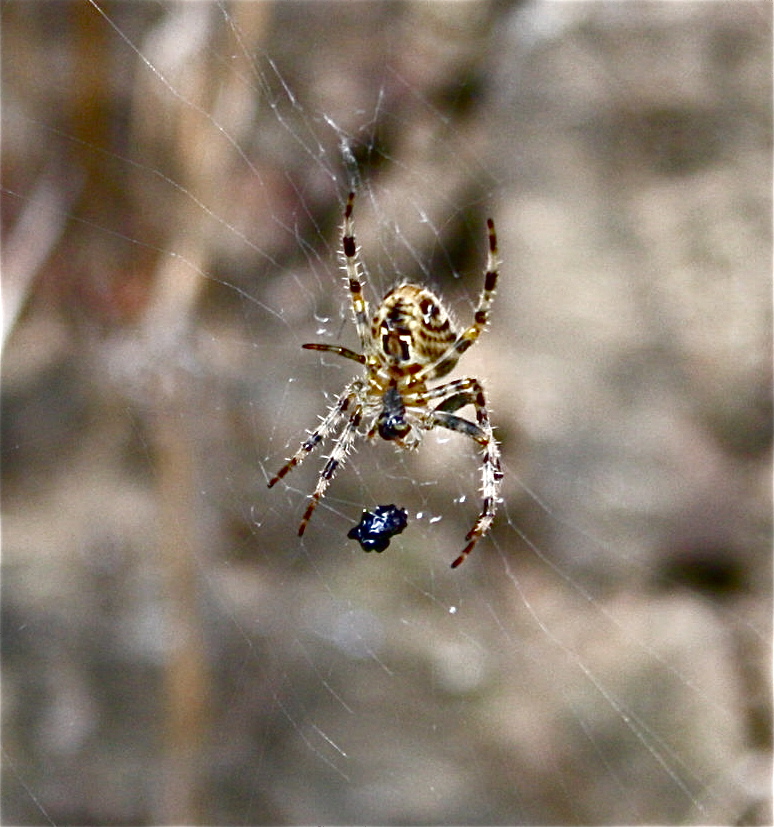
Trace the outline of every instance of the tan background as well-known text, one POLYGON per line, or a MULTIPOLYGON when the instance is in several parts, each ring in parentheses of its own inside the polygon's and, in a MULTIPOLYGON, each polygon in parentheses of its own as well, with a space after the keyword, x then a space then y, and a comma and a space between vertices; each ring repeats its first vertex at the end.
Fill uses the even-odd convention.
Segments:
POLYGON ((771 6, 767 3, 103 3, 104 16, 88 2, 2 3, 4 356, 2 382, 3 819, 16 824, 267 823, 770 823, 771 407, 771 6), (375 294, 402 277, 432 284, 465 320, 480 289, 487 215, 496 219, 504 265, 491 328, 458 368, 486 382, 506 465, 502 504, 492 533, 459 570, 448 570, 477 511, 478 458, 462 437, 429 438, 416 456, 398 456, 386 445, 359 446, 300 541, 294 531, 321 464, 318 455, 270 493, 264 484, 351 376, 354 364, 300 350, 306 340, 356 345, 337 264, 338 230, 348 180, 341 138, 349 141, 363 180, 354 220, 375 294), (363 508, 394 501, 410 510, 410 527, 381 555, 365 554, 345 536, 363 508))

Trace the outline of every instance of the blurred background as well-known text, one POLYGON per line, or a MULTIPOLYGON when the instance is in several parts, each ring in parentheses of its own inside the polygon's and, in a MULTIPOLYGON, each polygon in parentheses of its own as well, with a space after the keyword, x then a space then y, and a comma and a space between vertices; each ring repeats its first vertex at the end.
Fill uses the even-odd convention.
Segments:
POLYGON ((771 4, 764 2, 115 2, 2 0, 2 818, 16 824, 553 823, 771 824, 771 131, 771 4), (339 234, 346 192, 358 186, 355 221, 372 303, 401 278, 428 284, 446 298, 463 324, 471 317, 482 284, 488 215, 497 225, 503 266, 490 328, 452 374, 478 376, 486 385, 506 470, 495 527, 460 569, 450 570, 479 509, 480 455, 461 435, 431 433, 410 457, 382 444, 360 442, 300 540, 296 529, 326 448, 269 491, 266 484, 359 368, 353 362, 300 349, 309 340, 358 347, 340 269, 339 234), (379 556, 345 537, 365 508, 394 502, 409 512, 409 527, 379 556))

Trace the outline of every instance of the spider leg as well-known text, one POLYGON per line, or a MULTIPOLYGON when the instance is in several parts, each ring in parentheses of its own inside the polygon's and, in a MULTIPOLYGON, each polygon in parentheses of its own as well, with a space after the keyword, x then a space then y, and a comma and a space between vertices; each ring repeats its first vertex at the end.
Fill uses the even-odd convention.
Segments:
POLYGON ((354 232, 352 217, 355 193, 350 191, 345 209, 342 239, 345 269, 351 298, 355 324, 362 347, 364 352, 372 350, 370 330, 370 317, 368 304, 363 295, 362 283, 360 274, 361 268, 354 232))
POLYGON ((416 378, 424 381, 443 376, 449 372, 457 362, 462 354, 474 344, 485 328, 489 320, 489 312, 494 298, 499 272, 499 265, 497 239, 494 221, 490 217, 487 221, 488 237, 488 250, 484 280, 484 284, 474 316, 474 322, 462 332, 451 346, 434 362, 417 373, 416 378))
POLYGON ((352 445, 362 418, 362 409, 358 403, 344 428, 336 440, 325 465, 318 479, 317 484, 302 518, 298 531, 298 537, 303 535, 315 509, 325 492, 338 467, 342 464, 352 445))
POLYGON ((477 425, 463 418, 446 412, 441 411, 439 412, 434 412, 432 420, 433 425, 443 427, 466 435, 470 437, 483 447, 487 444, 487 440, 485 432, 477 425))
POLYGON ((362 387, 361 383, 355 380, 348 386, 317 428, 309 435, 296 452, 268 483, 269 489, 273 486, 306 458, 336 427, 339 421, 344 417, 350 406, 356 399, 362 387))
POLYGON ((345 209, 342 236, 342 245, 345 268, 356 328, 364 354, 359 354, 344 346, 315 343, 302 344, 305 349, 331 352, 365 365, 366 361, 366 353, 370 353, 374 350, 370 330, 370 320, 368 302, 364 299, 360 272, 361 268, 352 220, 352 216, 355 193, 350 191, 345 209))
POLYGON ((451 382, 428 391, 424 399, 445 397, 430 414, 428 427, 439 426, 464 434, 477 442, 484 452, 482 466, 482 509, 475 523, 465 538, 469 542, 450 567, 455 568, 463 562, 480 538, 488 532, 494 519, 499 488, 503 476, 501 465, 499 447, 493 433, 482 385, 475 378, 466 378, 451 382), (476 413, 477 423, 471 422, 453 413, 468 404, 473 404, 476 413))
POLYGON ((313 350, 330 352, 334 353, 362 364, 366 364, 366 357, 362 354, 357 353, 348 348, 342 346, 317 343, 302 344, 302 348, 313 350))
MULTIPOLYGON (((443 400, 434 410, 434 412, 444 412, 453 413, 471 402, 470 395, 468 392, 458 392, 443 400)), ((447 391, 450 385, 440 386, 447 391)))

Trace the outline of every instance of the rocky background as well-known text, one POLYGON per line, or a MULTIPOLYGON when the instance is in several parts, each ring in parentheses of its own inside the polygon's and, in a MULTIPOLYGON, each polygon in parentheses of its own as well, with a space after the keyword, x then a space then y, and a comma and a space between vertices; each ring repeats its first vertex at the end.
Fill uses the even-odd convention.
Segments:
POLYGON ((15 824, 440 823, 770 823, 771 724, 771 5, 763 2, 106 3, 7 1, 2 4, 3 171, 2 560, 3 820, 15 824), (299 349, 312 340, 356 345, 336 267, 341 206, 356 165, 361 183, 355 222, 373 290, 382 291, 398 276, 431 283, 467 319, 481 284, 487 215, 497 222, 503 266, 490 329, 459 367, 486 382, 508 473, 494 531, 454 573, 447 569, 476 513, 477 457, 464 440, 429 438, 416 456, 396 457, 383 446, 360 446, 300 542, 294 531, 320 466, 313 459, 270 493, 265 483, 352 374, 352 366, 299 349), (366 555, 344 536, 364 508, 394 500, 411 512, 410 528, 381 555, 366 555))

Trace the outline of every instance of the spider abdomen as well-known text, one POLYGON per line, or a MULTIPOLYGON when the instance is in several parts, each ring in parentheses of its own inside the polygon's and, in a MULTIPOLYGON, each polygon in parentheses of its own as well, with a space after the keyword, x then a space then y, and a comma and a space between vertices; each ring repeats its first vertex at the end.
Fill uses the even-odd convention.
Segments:
MULTIPOLYGON (((389 291, 385 296, 371 323, 371 331, 374 341, 379 344, 380 355, 387 364, 393 365, 410 374, 435 363, 454 345, 458 335, 456 328, 441 302, 430 290, 411 283, 404 283, 389 291)), ((442 372, 435 371, 434 376, 441 376, 450 371, 458 359, 453 358, 442 363, 442 372)))

